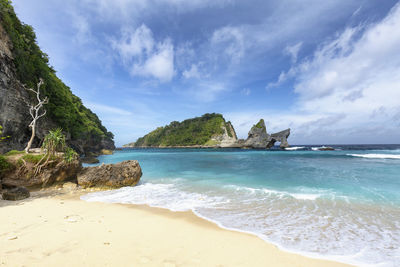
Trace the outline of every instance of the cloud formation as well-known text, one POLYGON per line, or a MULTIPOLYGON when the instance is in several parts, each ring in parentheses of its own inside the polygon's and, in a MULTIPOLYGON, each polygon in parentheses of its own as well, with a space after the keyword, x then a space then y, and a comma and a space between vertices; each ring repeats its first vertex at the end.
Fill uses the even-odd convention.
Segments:
POLYGON ((128 30, 124 32, 122 38, 119 40, 113 40, 112 43, 113 48, 118 51, 123 61, 128 67, 132 75, 136 75, 155 78, 162 82, 166 82, 171 81, 174 75, 174 47, 170 39, 168 38, 160 42, 155 41, 151 30, 145 25, 143 24, 135 30, 128 30))
MULTIPOLYGON (((272 110, 268 115, 265 111, 259 113, 267 118, 273 127, 282 126, 282 120, 296 128, 298 140, 311 140, 322 133, 328 134, 323 138, 338 139, 351 136, 348 140, 356 141, 358 137, 369 134, 373 143, 374 131, 377 135, 388 136, 388 142, 395 140, 394 133, 399 130, 398 120, 400 107, 400 49, 400 4, 397 4, 384 19, 371 25, 352 27, 348 27, 334 39, 321 45, 313 54, 313 56, 294 65, 286 72, 282 73, 273 85, 278 86, 292 78, 294 91, 297 95, 297 100, 291 111, 278 117, 272 110)), ((385 140, 376 140, 376 142, 385 142, 385 140)), ((238 118, 238 114, 231 115, 238 118)), ((294 51, 298 49, 288 49, 294 51)))

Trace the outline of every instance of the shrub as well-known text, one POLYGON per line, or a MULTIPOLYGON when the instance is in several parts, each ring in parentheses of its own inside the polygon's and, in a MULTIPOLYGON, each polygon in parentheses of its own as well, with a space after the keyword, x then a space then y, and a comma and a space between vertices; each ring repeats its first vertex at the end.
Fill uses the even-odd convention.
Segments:
POLYGON ((50 130, 49 132, 45 137, 42 146, 42 148, 46 150, 48 154, 53 155, 57 152, 61 152, 65 150, 66 146, 65 136, 62 132, 62 128, 56 128, 58 129, 50 130))
POLYGON ((65 150, 64 155, 64 161, 69 164, 70 163, 77 159, 78 159, 79 156, 78 155, 76 151, 69 147, 68 146, 65 150))
POLYGON ((6 158, 2 155, 0 155, 0 176, 6 171, 10 169, 13 166, 8 162, 7 162, 6 158))

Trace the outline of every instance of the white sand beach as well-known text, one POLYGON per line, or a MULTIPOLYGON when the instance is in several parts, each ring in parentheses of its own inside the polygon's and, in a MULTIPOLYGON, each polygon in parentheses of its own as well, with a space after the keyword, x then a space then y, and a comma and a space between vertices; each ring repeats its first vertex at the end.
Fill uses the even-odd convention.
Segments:
POLYGON ((66 193, 61 191, 48 190, 34 193, 32 198, 15 202, 0 200, 0 266, 312 266, 345 266, 344 264, 322 260, 308 258, 303 256, 285 252, 255 236, 222 229, 212 223, 202 219, 189 212, 176 212, 143 206, 84 202, 78 198, 83 192, 66 193))

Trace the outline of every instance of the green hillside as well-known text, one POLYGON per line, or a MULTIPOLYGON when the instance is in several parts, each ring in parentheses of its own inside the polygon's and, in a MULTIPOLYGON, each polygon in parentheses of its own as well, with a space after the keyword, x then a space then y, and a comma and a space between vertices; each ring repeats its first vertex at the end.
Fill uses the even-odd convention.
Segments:
POLYGON ((29 87, 34 88, 39 80, 39 78, 43 78, 44 84, 41 89, 44 95, 48 96, 50 102, 46 106, 47 112, 46 116, 58 125, 71 134, 72 140, 81 139, 113 139, 113 134, 106 129, 102 124, 97 115, 83 105, 80 98, 71 93, 70 88, 63 83, 56 75, 55 71, 49 64, 48 56, 41 51, 36 41, 36 36, 32 27, 21 22, 17 17, 9 0, 0 0, 0 21, 2 26, 8 34, 11 40, 13 48, 12 49, 13 61, 17 71, 17 77, 21 82, 29 87))
MULTIPOLYGON (((224 133, 223 126, 227 126, 229 122, 225 122, 225 120, 221 114, 211 113, 213 114, 204 114, 203 116, 185 120, 181 122, 173 121, 168 126, 160 127, 146 135, 138 139, 135 143, 135 147, 150 146, 182 146, 205 145, 212 145, 211 137, 222 134, 224 133)), ((230 127, 226 127, 229 136, 232 137, 232 133, 230 127)))

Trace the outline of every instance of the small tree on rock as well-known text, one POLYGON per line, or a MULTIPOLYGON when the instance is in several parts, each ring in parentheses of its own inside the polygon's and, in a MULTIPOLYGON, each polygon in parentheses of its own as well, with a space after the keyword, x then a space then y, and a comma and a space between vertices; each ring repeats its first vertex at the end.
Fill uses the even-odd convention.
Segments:
POLYGON ((44 109, 43 105, 48 103, 48 98, 46 97, 43 99, 41 99, 40 94, 40 87, 44 84, 43 79, 40 78, 40 79, 37 85, 37 90, 35 90, 31 88, 25 88, 29 91, 31 91, 36 94, 37 102, 39 102, 35 105, 30 105, 30 107, 29 111, 32 118, 32 120, 28 127, 30 127, 32 132, 31 137, 25 149, 25 152, 28 153, 31 147, 36 134, 36 124, 38 120, 46 114, 46 110, 44 109))

